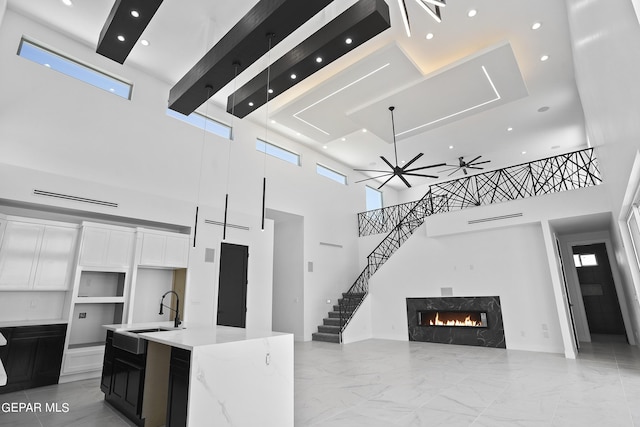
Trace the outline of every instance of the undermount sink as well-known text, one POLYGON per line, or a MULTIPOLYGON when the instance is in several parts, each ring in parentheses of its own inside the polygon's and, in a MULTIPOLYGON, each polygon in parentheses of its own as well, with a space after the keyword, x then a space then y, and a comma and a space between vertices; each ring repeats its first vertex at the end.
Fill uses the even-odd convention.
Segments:
POLYGON ((146 353, 147 345, 147 340, 138 334, 145 333, 171 331, 179 330, 184 328, 158 327, 141 329, 134 330, 114 331, 112 345, 117 348, 121 349, 134 354, 142 354, 146 353))

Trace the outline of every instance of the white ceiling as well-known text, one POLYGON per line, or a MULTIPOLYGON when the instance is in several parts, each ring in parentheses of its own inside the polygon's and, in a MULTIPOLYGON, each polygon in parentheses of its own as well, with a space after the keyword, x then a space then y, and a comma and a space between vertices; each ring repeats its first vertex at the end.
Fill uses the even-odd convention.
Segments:
MULTIPOLYGON (((383 166, 379 156, 394 158, 388 107, 394 104, 399 161, 411 159, 420 152, 426 153, 414 166, 445 162, 456 165, 458 156, 470 158, 482 155, 484 160, 492 160, 486 167, 493 169, 582 148, 586 145, 583 114, 574 79, 565 2, 557 0, 448 0, 442 11, 442 23, 437 23, 412 0, 406 0, 413 33, 411 39, 405 34, 397 0, 388 0, 393 27, 326 67, 270 102, 268 123, 271 129, 320 151, 352 168, 378 168, 383 166), (477 15, 471 19, 466 15, 470 9, 477 9, 477 15), (535 21, 543 24, 537 31, 531 28, 535 21), (544 55, 550 56, 546 62, 539 59, 544 55), (428 32, 435 36, 429 40, 425 37, 428 32)), ((136 45, 126 62, 174 85, 258 0, 215 1, 211 0, 165 0, 141 37, 150 41, 150 46, 136 45)), ((75 0, 72 7, 64 6, 60 0, 8 0, 8 7, 47 25, 95 49, 100 31, 114 0, 75 0)), ((335 0, 332 4, 242 73, 235 85, 239 87, 272 62, 354 3, 357 0, 335 0)), ((234 85, 230 84, 212 98, 223 109, 234 85)), ((245 118, 264 125, 266 108, 262 107, 245 118)), ((428 179, 412 177, 413 185, 429 183, 428 179)), ((399 189, 405 186, 396 178, 389 183, 399 189)))

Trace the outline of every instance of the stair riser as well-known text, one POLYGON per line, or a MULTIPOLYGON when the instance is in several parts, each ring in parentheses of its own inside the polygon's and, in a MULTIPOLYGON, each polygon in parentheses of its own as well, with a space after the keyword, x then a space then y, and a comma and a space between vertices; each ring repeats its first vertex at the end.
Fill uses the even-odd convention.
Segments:
POLYGON ((312 341, 318 341, 334 343, 340 343, 339 336, 340 335, 334 334, 323 334, 316 333, 312 334, 312 341))
POLYGON ((340 326, 340 319, 338 318, 326 318, 324 319, 323 320, 323 325, 336 326, 340 326))
POLYGON ((333 326, 322 325, 318 326, 318 332, 323 333, 339 334, 340 330, 340 326, 333 326))

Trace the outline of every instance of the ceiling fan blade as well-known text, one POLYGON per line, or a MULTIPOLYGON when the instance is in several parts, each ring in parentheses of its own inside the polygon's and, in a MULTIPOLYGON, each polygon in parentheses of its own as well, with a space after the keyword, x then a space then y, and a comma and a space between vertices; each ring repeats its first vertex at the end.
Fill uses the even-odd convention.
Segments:
POLYGON ((448 175, 448 176, 452 176, 454 174, 459 170, 462 168, 458 168, 449 174, 448 175))
POLYGON ((411 186, 409 182, 405 179, 403 175, 398 175, 398 176, 405 184, 408 188, 411 188, 411 186))
POLYGON ((421 167, 405 170, 403 171, 406 172, 414 172, 414 171, 426 169, 435 167, 446 166, 446 163, 438 163, 440 164, 435 164, 421 167))
POLYGON ((394 175, 391 173, 387 173, 387 174, 376 176, 368 178, 361 180, 355 181, 355 183, 358 183, 375 179, 381 178, 390 175, 394 175))
POLYGON ((424 155, 424 153, 420 153, 417 155, 411 160, 404 165, 402 169, 404 170, 412 164, 417 160, 424 155))
POLYGON ((440 173, 447 172, 455 169, 459 169, 461 167, 449 165, 444 165, 447 166, 452 166, 446 169, 444 169, 440 171, 437 172, 440 173))
POLYGON ((483 164, 491 162, 490 160, 488 160, 484 161, 475 163, 473 164, 476 165, 483 164))
POLYGON ((390 181, 395 175, 393 175, 390 177, 383 183, 377 188, 380 189, 390 181))
POLYGON ((438 176, 426 174, 407 173, 406 173, 403 175, 415 176, 420 177, 424 177, 436 179, 438 178, 438 176))
POLYGON ((474 169, 481 170, 485 168, 474 166, 467 166, 467 168, 472 169, 474 169))
POLYGON ((468 165, 475 162, 477 160, 483 156, 480 156, 482 155, 478 156, 475 158, 465 163, 468 165))
POLYGON ((394 167, 384 156, 380 156, 380 157, 393 171, 394 167))

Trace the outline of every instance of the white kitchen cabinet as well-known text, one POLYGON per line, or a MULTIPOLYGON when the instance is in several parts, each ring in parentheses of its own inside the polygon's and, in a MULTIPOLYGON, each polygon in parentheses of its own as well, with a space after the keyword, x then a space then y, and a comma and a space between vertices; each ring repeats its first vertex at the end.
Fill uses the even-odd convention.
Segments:
POLYGON ((19 221, 8 221, 0 249, 0 289, 5 290, 68 290, 70 282, 70 277, 73 266, 77 236, 77 230, 74 226, 66 227, 19 221))
POLYGON ((133 229, 129 229, 122 227, 100 225, 102 226, 84 225, 79 264, 83 266, 106 267, 127 267, 131 265, 132 261, 132 252, 135 233, 133 229))
POLYGON ((75 251, 78 232, 77 228, 70 228, 46 226, 43 233, 40 252, 36 268, 33 286, 33 290, 65 290, 69 288, 70 280, 74 264, 75 251))
POLYGON ((177 233, 149 231, 138 229, 142 236, 141 251, 139 265, 142 266, 174 268, 187 268, 188 262, 189 236, 177 233))

